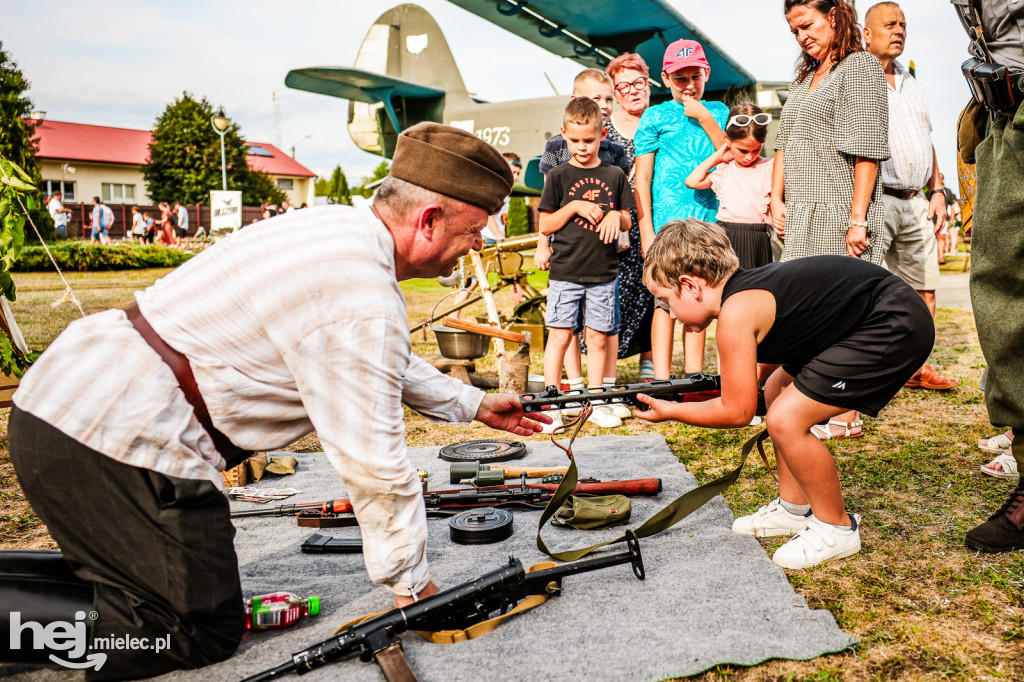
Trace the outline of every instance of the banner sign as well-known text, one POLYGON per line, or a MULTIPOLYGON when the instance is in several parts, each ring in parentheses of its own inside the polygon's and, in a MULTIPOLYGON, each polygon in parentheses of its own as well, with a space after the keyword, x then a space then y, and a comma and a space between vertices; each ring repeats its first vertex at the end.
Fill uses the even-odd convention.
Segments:
POLYGON ((236 230, 242 226, 242 191, 210 191, 211 223, 210 229, 211 233, 226 229, 236 230))

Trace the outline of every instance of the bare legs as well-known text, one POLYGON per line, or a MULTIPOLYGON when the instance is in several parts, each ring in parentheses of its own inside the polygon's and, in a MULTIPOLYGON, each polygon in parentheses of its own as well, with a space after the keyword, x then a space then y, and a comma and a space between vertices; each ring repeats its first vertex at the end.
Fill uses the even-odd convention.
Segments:
POLYGON ((807 397, 792 386, 793 377, 780 368, 770 376, 765 387, 765 395, 768 406, 767 427, 776 450, 780 497, 785 501, 794 504, 809 504, 816 518, 823 522, 838 525, 853 525, 846 512, 835 463, 825 444, 810 432, 811 425, 839 416, 843 411, 839 408, 826 405, 807 397))

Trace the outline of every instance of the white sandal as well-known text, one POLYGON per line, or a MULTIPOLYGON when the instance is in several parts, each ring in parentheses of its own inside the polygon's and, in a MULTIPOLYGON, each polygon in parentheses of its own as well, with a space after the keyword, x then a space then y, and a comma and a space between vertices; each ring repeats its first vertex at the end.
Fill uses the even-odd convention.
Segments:
POLYGON ((979 467, 982 473, 993 477, 1005 479, 1017 479, 1019 475, 1016 460, 1010 452, 1005 452, 996 457, 993 461, 979 467), (995 468, 998 465, 1000 469, 995 468))
POLYGON ((862 426, 862 421, 858 420, 851 422, 847 422, 831 419, 825 425, 821 424, 816 424, 811 427, 810 432, 820 440, 825 441, 832 439, 855 438, 859 438, 863 436, 863 431, 852 433, 852 429, 857 428, 862 426), (842 434, 833 434, 831 428, 832 425, 843 427, 844 431, 842 434))
POLYGON ((1008 431, 985 439, 979 439, 978 444, 979 448, 986 451, 999 454, 1012 446, 1012 431, 1008 431))

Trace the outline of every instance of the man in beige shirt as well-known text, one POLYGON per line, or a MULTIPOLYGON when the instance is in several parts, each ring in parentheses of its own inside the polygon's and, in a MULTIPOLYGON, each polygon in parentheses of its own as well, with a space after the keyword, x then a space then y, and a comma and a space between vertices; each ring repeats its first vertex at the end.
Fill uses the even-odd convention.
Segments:
MULTIPOLYGON (((11 456, 24 492, 58 544, 73 575, 48 589, 67 598, 69 623, 76 611, 95 611, 91 637, 171 637, 167 651, 111 651, 105 667, 89 676, 147 677, 177 668, 202 666, 232 655, 243 632, 241 588, 220 471, 243 456, 239 451, 279 448, 315 429, 326 455, 344 480, 363 534, 365 564, 371 579, 393 591, 397 606, 434 593, 425 554, 426 519, 419 482, 404 445, 403 403, 431 420, 453 423, 478 422, 526 436, 541 428, 523 413, 516 395, 484 393, 443 375, 412 354, 401 280, 448 275, 462 255, 481 246, 481 230, 511 190, 512 176, 501 154, 470 134, 438 124, 420 124, 400 135, 391 171, 369 207, 326 206, 278 216, 233 235, 138 294, 132 307, 92 315, 70 325, 27 373, 17 393, 9 427, 11 456)), ((38 602, 11 594, 26 621, 38 602)), ((48 654, 22 646, 20 656, 48 654)))

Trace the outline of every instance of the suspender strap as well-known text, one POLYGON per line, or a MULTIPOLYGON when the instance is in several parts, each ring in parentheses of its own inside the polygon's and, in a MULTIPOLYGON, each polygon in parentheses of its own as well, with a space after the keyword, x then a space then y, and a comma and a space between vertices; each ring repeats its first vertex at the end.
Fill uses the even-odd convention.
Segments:
MULTIPOLYGON (((768 436, 766 429, 750 439, 743 445, 739 466, 721 477, 683 494, 643 522, 634 532, 638 538, 649 537, 669 528, 682 520, 728 488, 737 480, 752 449, 757 446, 766 464, 768 463, 761 444, 768 436)), ((572 443, 590 413, 586 404, 577 420, 564 425, 564 431, 574 427, 568 447, 563 446, 555 441, 555 433, 551 437, 552 442, 565 451, 570 458, 570 467, 541 516, 537 534, 537 547, 544 553, 559 561, 574 561, 603 546, 625 541, 625 536, 583 548, 558 552, 550 551, 542 539, 541 532, 547 522, 571 494, 577 485, 578 474, 575 460, 571 452, 572 443)))
POLYGON ((134 302, 123 309, 131 323, 151 348, 156 352, 172 371, 185 398, 192 407, 196 418, 210 436, 217 450, 226 461, 226 469, 236 466, 251 456, 253 452, 238 447, 224 434, 213 425, 208 409, 202 396, 186 356, 170 347, 155 331, 141 313, 137 304, 134 302))

